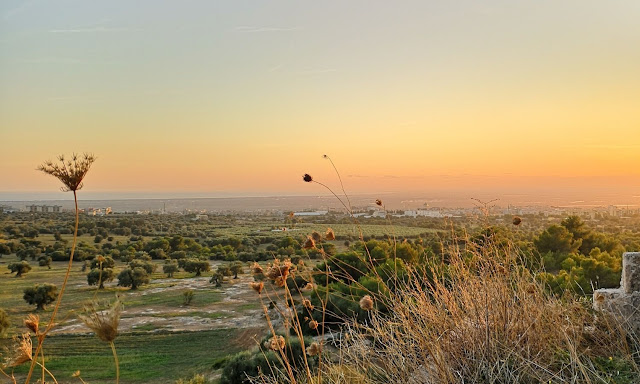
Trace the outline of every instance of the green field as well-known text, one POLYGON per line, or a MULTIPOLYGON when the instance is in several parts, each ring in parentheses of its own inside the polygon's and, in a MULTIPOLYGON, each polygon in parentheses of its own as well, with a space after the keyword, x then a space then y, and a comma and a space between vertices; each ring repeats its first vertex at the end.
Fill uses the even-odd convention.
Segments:
MULTIPOLYGON (((115 342, 120 362, 121 383, 171 383, 182 377, 189 377, 197 373, 210 372, 211 366, 215 359, 243 350, 254 334, 259 334, 259 330, 218 329, 208 331, 160 333, 136 333, 120 335, 115 342)), ((111 351, 108 344, 101 342, 93 335, 61 335, 47 338, 45 350, 47 368, 52 371, 60 383, 80 382, 70 377, 76 370, 80 370, 83 379, 91 384, 114 383, 115 371, 111 351)), ((17 377, 24 375, 28 367, 24 365, 15 371, 17 377)))

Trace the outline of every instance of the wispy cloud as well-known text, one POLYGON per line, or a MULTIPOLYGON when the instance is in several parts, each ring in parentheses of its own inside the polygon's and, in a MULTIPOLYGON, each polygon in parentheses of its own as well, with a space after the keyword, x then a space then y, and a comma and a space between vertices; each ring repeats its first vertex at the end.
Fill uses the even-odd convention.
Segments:
POLYGON ((259 27, 251 26, 239 26, 235 27, 235 31, 250 33, 273 32, 289 32, 296 31, 300 29, 299 27, 271 27, 263 26, 259 27))
POLYGON ((3 19, 7 20, 16 15, 23 12, 24 11, 31 7, 36 2, 34 1, 24 1, 18 6, 14 8, 8 10, 3 13, 3 19))
POLYGON ((276 65, 268 69, 268 72, 275 72, 281 69, 282 67, 283 69, 284 64, 281 63, 281 64, 276 65))
POLYGON ((81 28, 61 29, 53 29, 48 31, 50 33, 71 34, 76 33, 93 33, 116 32, 123 32, 132 30, 126 27, 108 27, 98 26, 96 27, 81 28))
POLYGON ((310 75, 323 74, 328 73, 337 72, 337 69, 329 68, 325 68, 327 69, 313 69, 309 70, 299 71, 298 74, 303 75, 310 75))
POLYGON ((72 58, 48 57, 42 57, 44 58, 22 59, 18 59, 19 62, 31 64, 78 64, 82 62, 81 60, 72 58))

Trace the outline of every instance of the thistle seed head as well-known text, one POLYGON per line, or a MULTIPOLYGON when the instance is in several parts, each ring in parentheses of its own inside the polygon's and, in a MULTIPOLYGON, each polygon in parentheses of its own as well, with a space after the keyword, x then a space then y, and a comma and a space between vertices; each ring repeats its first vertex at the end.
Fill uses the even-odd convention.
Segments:
POLYGON ((325 239, 331 241, 331 240, 335 240, 335 235, 334 231, 330 228, 328 228, 325 234, 325 239))
POLYGON ((364 310, 369 311, 373 309, 373 305, 374 303, 372 297, 369 295, 364 295, 359 302, 360 308, 364 310))
POLYGON ((321 353, 322 348, 321 345, 316 342, 313 342, 307 349, 307 354, 310 356, 315 356, 321 353))
POLYGON ((312 176, 308 174, 304 174, 303 179, 306 182, 312 182, 313 180, 312 176))
POLYGON ((261 294, 262 291, 264 287, 264 283, 262 282, 251 282, 250 284, 251 288, 259 294, 261 294))

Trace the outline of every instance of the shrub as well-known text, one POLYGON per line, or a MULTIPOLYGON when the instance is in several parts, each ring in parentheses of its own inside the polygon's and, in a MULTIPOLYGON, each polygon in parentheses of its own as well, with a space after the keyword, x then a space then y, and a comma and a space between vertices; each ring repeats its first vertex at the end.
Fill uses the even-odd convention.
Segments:
POLYGON ((43 284, 41 285, 35 285, 34 287, 26 288, 24 291, 23 299, 30 305, 36 305, 37 310, 44 310, 47 305, 55 301, 58 296, 57 287, 52 284, 43 284))
POLYGON ((32 269, 28 262, 26 261, 20 261, 22 262, 17 262, 9 264, 8 268, 11 272, 12 273, 16 273, 16 277, 20 277, 28 272, 32 269))
POLYGON ((146 270, 139 267, 137 267, 132 269, 130 268, 125 269, 118 274, 118 286, 129 287, 133 290, 137 289, 141 285, 149 283, 150 279, 148 274, 146 270))

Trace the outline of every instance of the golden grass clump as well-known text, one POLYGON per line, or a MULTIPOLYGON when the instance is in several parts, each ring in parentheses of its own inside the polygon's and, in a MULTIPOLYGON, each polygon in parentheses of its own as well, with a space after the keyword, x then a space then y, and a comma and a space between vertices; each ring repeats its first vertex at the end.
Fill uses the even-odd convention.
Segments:
MULTIPOLYGON (((557 298, 546 292, 535 276, 516 262, 517 251, 490 245, 473 252, 454 252, 448 265, 433 266, 431 283, 423 271, 410 270, 410 278, 387 298, 377 296, 389 312, 371 311, 367 323, 352 323, 340 350, 344 357, 340 363, 355 367, 362 372, 372 372, 370 383, 461 383, 482 382, 505 383, 572 382, 596 382, 601 372, 592 364, 595 359, 622 353, 632 356, 624 331, 602 314, 594 314, 589 303, 568 296, 557 298)), ((371 310, 374 302, 364 296, 360 302, 361 308, 371 310)))

